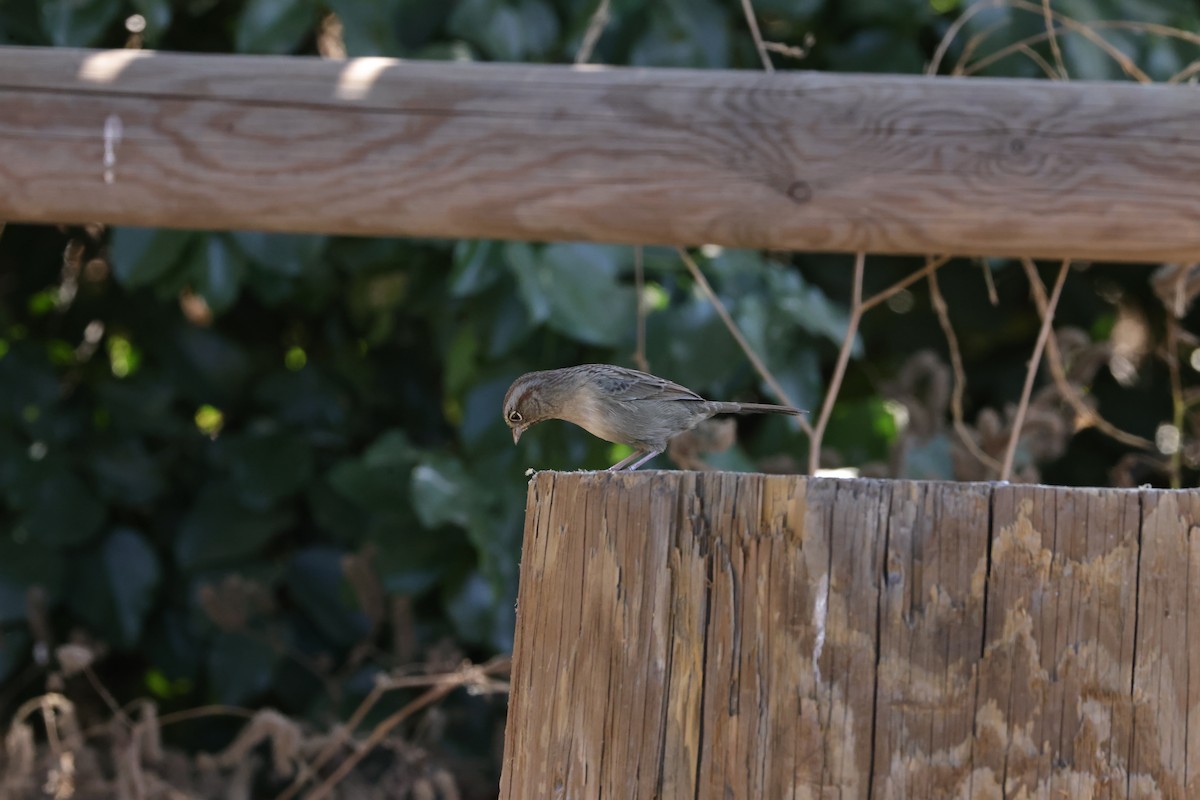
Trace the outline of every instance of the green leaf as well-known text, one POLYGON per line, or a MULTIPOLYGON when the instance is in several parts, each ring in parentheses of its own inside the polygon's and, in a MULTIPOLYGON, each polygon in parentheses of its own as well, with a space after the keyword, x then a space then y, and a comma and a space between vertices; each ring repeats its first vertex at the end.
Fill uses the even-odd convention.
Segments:
POLYGON ((236 250, 226 236, 211 234, 205 238, 204 246, 195 248, 189 272, 196 292, 203 297, 212 311, 219 314, 231 308, 238 298, 246 271, 246 265, 241 253, 236 250))
POLYGON ((298 48, 302 40, 315 31, 317 20, 317 5, 311 0, 248 0, 243 6, 238 20, 235 25, 235 48, 239 53, 290 54, 298 48))
POLYGON ((21 665, 31 658, 32 639, 25 629, 19 628, 0 631, 0 685, 4 685, 7 680, 12 676, 21 665))
POLYGON ((559 35, 557 18, 552 9, 541 0, 515 0, 511 3, 500 0, 465 0, 457 4, 447 26, 451 33, 475 44, 491 58, 501 61, 521 61, 545 57, 554 46, 559 35))
POLYGON ((163 465, 150 455, 141 439, 120 439, 106 442, 89 460, 88 464, 94 484, 102 497, 114 504, 129 507, 143 507, 150 504, 162 494, 166 484, 163 465))
POLYGON ((160 280, 180 264, 187 249, 195 240, 196 234, 190 232, 158 229, 119 227, 113 230, 110 240, 110 258, 114 275, 121 284, 129 288, 135 288, 148 285, 160 280))
POLYGON ((107 512, 83 481, 67 468, 53 467, 35 483, 31 492, 20 505, 25 509, 13 533, 19 538, 23 536, 47 546, 60 547, 80 544, 93 537, 103 524, 107 512))
POLYGON ((295 278, 300 276, 321 258, 329 242, 326 236, 237 231, 230 234, 231 238, 256 267, 280 276, 295 278))
POLYGON ((210 694, 214 702, 232 705, 241 705, 261 694, 271 686, 273 674, 278 658, 274 649, 260 638, 244 633, 223 631, 218 633, 209 650, 207 663, 210 682, 210 694))
POLYGON ((831 47, 828 55, 830 63, 839 71, 873 73, 884 72, 889 73, 920 74, 924 67, 924 55, 919 45, 912 37, 888 28, 871 28, 860 30, 845 40, 831 47))
POLYGON ((728 13, 716 0, 666 0, 653 5, 649 24, 637 39, 629 56, 629 63, 634 66, 720 68, 729 66, 730 47, 728 13))
POLYGON ((54 605, 61 595, 64 580, 64 564, 61 554, 33 542, 18 543, 9 535, 0 532, 0 625, 28 620, 28 601, 30 589, 37 586, 44 592, 48 603, 54 605))
POLYGON ((538 260, 533 246, 522 242, 505 243, 503 250, 504 261, 518 281, 518 291, 523 303, 531 318, 536 323, 543 322, 550 317, 551 307, 549 296, 540 278, 538 260))
POLYGON ((342 25, 342 37, 349 57, 373 56, 395 56, 400 50, 396 35, 396 28, 400 5, 403 0, 374 0, 370 3, 359 0, 329 0, 329 7, 337 16, 342 25))
POLYGON ((478 446, 484 443, 490 443, 496 448, 501 448, 511 443, 511 434, 501 420, 502 402, 513 375, 483 381, 476 381, 467 392, 463 401, 464 412, 459 432, 463 442, 472 447, 478 446))
POLYGON ((446 609, 460 637, 469 642, 492 647, 503 652, 511 649, 513 636, 514 615, 511 603, 497 596, 491 584, 478 572, 473 572, 458 585, 446 600, 446 609))
POLYGON ((346 459, 335 465, 328 475, 328 482, 340 496, 360 507, 376 511, 407 508, 409 504, 406 489, 412 467, 419 455, 402 430, 393 430, 384 434, 368 448, 360 459, 346 459))
POLYGON ((354 600, 354 595, 347 584, 341 566, 343 552, 330 547, 308 547, 293 556, 287 571, 286 580, 290 596, 326 638, 340 646, 347 647, 357 643, 370 632, 370 622, 354 600))
POLYGON ((41 13, 43 30, 56 47, 86 47, 100 45, 103 36, 116 20, 121 11, 120 5, 110 0, 42 0, 38 3, 41 13))
POLYGON ((394 429, 379 436, 365 451, 363 459, 364 464, 372 468, 389 467, 408 467, 418 458, 419 452, 411 443, 407 434, 402 429, 394 429))
POLYGON ((915 480, 954 480, 954 473, 952 452, 949 439, 943 434, 939 434, 923 442, 912 442, 905 447, 899 477, 915 480))
POLYGON ((271 414, 280 424, 304 426, 309 429, 341 429, 347 422, 352 402, 358 401, 342 387, 338 385, 319 367, 310 363, 304 369, 297 371, 284 370, 268 375, 258 383, 254 399, 271 407, 271 414))
POLYGON ((368 539, 374 543, 376 554, 373 563, 379 574, 382 585, 387 592, 411 595, 418 595, 435 587, 453 568, 471 564, 474 559, 474 553, 462 532, 444 528, 434 531, 421 528, 409 513, 395 512, 372 515, 368 539))
POLYGON ((70 609, 88 624, 93 633, 120 646, 133 647, 139 642, 146 618, 153 606, 161 575, 157 556, 145 540, 132 528, 118 528, 98 547, 91 547, 71 563, 71 590, 67 598, 70 609))
POLYGON ((534 324, 521 301, 515 294, 507 292, 489 302, 488 307, 478 318, 481 323, 487 324, 486 332, 487 355, 494 360, 507 355, 526 340, 534 328, 534 324))
POLYGON ((239 436, 225 442, 225 455, 233 482, 246 505, 255 508, 264 508, 281 499, 300 490, 311 480, 314 472, 314 458, 311 446, 299 433, 252 433, 239 436))
POLYGON ((239 395, 245 382, 253 377, 252 366, 247 354, 236 341, 225 337, 214 330, 189 326, 175 330, 174 349, 163 355, 168 359, 163 368, 164 375, 177 389, 184 392, 197 403, 222 404, 229 398, 239 395))
POLYGON ((236 487, 227 482, 213 482, 204 487, 181 524, 175 543, 176 558, 181 567, 189 570, 256 553, 274 536, 291 523, 290 515, 280 511, 255 510, 245 506, 236 487))
POLYGON ((176 399, 176 387, 171 384, 160 374, 152 376, 141 372, 122 380, 106 379, 94 387, 99 401, 97 410, 104 413, 113 433, 125 435, 145 433, 167 436, 178 435, 182 429, 190 433, 195 429, 189 420, 183 422, 172 411, 172 405, 176 399))
MULTIPOLYGON (((849 325, 849 315, 846 308, 830 300, 819 287, 807 284, 797 270, 778 264, 773 264, 765 273, 767 291, 764 298, 769 298, 771 305, 809 332, 821 336, 838 345, 843 341, 849 325)), ((856 337, 853 353, 858 357, 862 356, 862 342, 860 337, 856 337)))
POLYGON ((116 528, 104 544, 102 556, 111 589, 117 622, 125 645, 133 645, 139 640, 146 617, 154 605, 155 594, 161 578, 161 574, 158 557, 143 537, 131 528, 116 528))
POLYGON ((423 525, 432 528, 449 523, 464 527, 469 524, 471 499, 475 489, 461 462, 452 457, 434 453, 412 470, 410 490, 414 507, 423 525))
POLYGON ((692 296, 682 303, 676 304, 661 312, 650 315, 647 320, 647 356, 656 373, 672 379, 703 393, 727 380, 734 365, 744 364, 744 356, 710 303, 704 298, 692 296))
POLYGON ((493 286, 503 273, 503 266, 500 258, 503 247, 495 242, 484 240, 459 240, 455 245, 453 253, 453 266, 449 282, 449 289, 451 297, 460 298, 474 296, 493 286))
POLYGON ((590 344, 615 346, 632 338, 635 309, 635 296, 632 288, 621 285, 612 249, 596 245, 558 245, 546 247, 536 255, 528 245, 509 245, 506 249, 506 260, 518 279, 518 285, 527 309, 535 321, 545 319, 552 328, 579 341, 590 344))

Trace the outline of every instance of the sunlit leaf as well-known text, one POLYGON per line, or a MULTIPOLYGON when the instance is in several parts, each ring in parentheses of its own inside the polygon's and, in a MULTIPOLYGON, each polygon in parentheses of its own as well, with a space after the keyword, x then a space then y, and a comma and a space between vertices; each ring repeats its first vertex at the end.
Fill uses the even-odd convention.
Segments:
POLYGON ((469 477, 461 462, 449 456, 435 454, 428 457, 412 470, 411 491, 414 507, 422 523, 428 527, 436 527, 448 523, 466 527, 470 518, 470 499, 474 490, 469 477))

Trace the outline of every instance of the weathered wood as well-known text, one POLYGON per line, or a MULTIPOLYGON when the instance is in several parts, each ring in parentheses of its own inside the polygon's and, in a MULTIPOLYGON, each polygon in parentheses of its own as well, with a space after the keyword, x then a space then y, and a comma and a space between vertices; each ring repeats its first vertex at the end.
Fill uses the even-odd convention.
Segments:
POLYGON ((1200 722, 1189 731, 1190 712, 1200 701, 1200 653, 1191 658, 1192 645, 1200 636, 1200 612, 1191 616, 1190 607, 1200 596, 1192 598, 1191 586, 1200 584, 1200 498, 1194 493, 1174 494, 1157 493, 1145 499, 1142 511, 1142 549, 1137 598, 1138 625, 1133 687, 1136 713, 1133 746, 1134 787, 1144 793, 1144 786, 1161 786, 1163 796, 1172 800, 1197 797, 1200 792, 1200 722), (1190 687, 1197 686, 1197 694, 1191 694, 1190 687))
POLYGON ((1200 692, 1200 614, 1190 615, 1191 587, 1200 577, 1200 493, 814 479, 737 473, 636 473, 539 473, 530 487, 501 798, 646 799, 807 798, 1192 798, 1200 791, 1200 692))
POLYGON ((0 48, 0 219, 363 234, 720 245, 791 250, 1020 255, 1156 262, 1200 259, 1200 92, 1186 86, 824 74, 585 68, 358 59, 342 62, 304 58, 183 55, 134 51, 0 48), (105 125, 110 119, 121 123, 106 165, 105 125))

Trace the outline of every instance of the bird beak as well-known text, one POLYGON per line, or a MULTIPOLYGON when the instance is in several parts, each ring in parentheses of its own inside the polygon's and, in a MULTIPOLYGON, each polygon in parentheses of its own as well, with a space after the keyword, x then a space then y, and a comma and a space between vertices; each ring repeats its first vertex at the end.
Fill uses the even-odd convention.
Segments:
POLYGON ((512 430, 514 446, 518 443, 520 438, 524 431, 524 427, 514 427, 512 430))

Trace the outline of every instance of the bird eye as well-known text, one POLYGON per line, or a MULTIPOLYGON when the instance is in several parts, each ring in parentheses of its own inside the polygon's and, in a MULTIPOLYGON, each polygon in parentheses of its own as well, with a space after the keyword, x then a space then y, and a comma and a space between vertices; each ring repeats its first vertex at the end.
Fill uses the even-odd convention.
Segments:
POLYGON ((512 411, 508 416, 509 421, 517 423, 521 422, 523 418, 519 411, 512 411))

